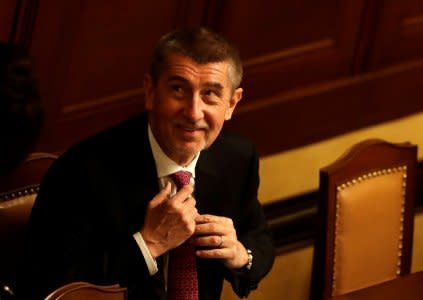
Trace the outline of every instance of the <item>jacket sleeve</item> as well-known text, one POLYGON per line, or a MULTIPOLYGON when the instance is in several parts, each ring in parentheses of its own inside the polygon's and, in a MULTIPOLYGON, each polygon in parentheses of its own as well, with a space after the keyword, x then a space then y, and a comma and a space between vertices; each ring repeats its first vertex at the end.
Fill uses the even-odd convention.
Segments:
POLYGON ((236 223, 236 229, 238 238, 243 245, 252 252, 253 258, 252 268, 248 270, 245 268, 238 270, 226 270, 226 277, 231 283, 234 291, 240 298, 247 297, 250 292, 258 287, 260 281, 270 270, 273 264, 275 254, 272 239, 267 227, 265 216, 261 205, 257 197, 259 182, 258 165, 259 165, 257 153, 253 147, 251 159, 246 173, 241 202, 239 216, 236 223))

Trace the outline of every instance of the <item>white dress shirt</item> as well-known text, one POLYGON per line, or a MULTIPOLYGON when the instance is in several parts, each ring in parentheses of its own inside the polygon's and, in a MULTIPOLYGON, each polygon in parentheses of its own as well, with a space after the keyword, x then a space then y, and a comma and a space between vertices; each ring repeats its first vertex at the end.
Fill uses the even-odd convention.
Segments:
MULTIPOLYGON (((171 182, 172 188, 171 195, 175 194, 177 189, 175 185, 169 176, 171 174, 181 170, 188 171, 192 174, 191 183, 194 187, 195 181, 195 167, 199 157, 200 153, 198 153, 191 163, 186 167, 179 166, 164 153, 157 142, 151 130, 150 126, 148 126, 148 135, 150 144, 155 162, 158 178, 160 188, 164 188, 166 186, 167 182, 171 182)), ((133 236, 137 243, 143 255, 151 276, 158 272, 157 262, 152 256, 140 232, 138 230, 133 236)))

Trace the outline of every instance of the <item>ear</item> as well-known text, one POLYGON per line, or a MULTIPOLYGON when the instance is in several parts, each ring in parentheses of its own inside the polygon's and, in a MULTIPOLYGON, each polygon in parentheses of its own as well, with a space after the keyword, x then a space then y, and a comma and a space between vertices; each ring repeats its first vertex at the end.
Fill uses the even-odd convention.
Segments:
POLYGON ((154 90, 155 92, 153 80, 150 74, 145 74, 143 84, 145 96, 145 109, 148 111, 152 110, 154 101, 154 90))
POLYGON ((233 112, 235 108, 238 103, 242 98, 243 89, 241 88, 236 88, 229 102, 227 109, 225 113, 225 120, 230 120, 232 116, 233 112))

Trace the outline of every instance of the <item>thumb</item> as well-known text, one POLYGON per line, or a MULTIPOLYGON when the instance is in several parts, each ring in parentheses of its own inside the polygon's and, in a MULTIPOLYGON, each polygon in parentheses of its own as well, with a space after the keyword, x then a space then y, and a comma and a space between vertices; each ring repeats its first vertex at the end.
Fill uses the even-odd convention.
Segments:
POLYGON ((167 182, 167 183, 163 189, 151 200, 150 205, 154 207, 160 204, 169 198, 169 197, 171 190, 171 186, 170 182, 167 182))

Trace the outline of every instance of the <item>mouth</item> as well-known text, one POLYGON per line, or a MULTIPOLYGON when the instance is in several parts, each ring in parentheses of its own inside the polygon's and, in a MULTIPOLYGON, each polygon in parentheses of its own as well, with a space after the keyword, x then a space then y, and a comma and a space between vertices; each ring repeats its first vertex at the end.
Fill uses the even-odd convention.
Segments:
POLYGON ((194 128, 184 127, 180 127, 180 129, 181 129, 188 132, 194 132, 202 129, 200 128, 194 128))
POLYGON ((179 124, 179 125, 175 126, 179 129, 183 131, 190 132, 203 131, 207 129, 203 126, 192 126, 179 124))
POLYGON ((181 136, 188 140, 192 141, 194 138, 196 141, 205 130, 205 128, 203 127, 198 126, 192 127, 194 126, 190 126, 178 125, 180 126, 176 126, 177 130, 181 133, 181 136))

